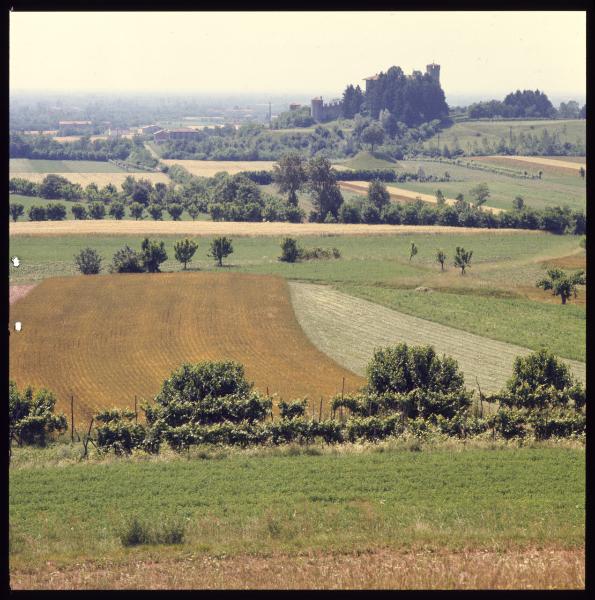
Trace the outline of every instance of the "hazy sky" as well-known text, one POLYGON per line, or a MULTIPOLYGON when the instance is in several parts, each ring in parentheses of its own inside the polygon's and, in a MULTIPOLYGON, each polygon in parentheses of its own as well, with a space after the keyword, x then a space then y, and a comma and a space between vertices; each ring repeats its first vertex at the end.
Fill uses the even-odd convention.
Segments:
POLYGON ((191 13, 186 12, 12 13, 10 17, 10 85, 12 90, 93 91, 124 92, 136 91, 255 92, 320 94, 338 97, 347 83, 361 83, 362 78, 395 64, 408 73, 433 61, 441 65, 441 82, 447 96, 469 94, 495 98, 515 89, 541 89, 552 95, 585 95, 586 83, 586 17, 584 12, 331 12, 191 13))

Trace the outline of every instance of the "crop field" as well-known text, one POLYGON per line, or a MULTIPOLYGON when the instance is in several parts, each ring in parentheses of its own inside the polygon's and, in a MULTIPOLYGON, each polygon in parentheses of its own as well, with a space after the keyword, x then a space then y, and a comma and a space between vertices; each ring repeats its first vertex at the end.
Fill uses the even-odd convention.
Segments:
POLYGON ((49 450, 14 449, 9 481, 10 568, 11 588, 83 588, 324 587, 360 587, 369 582, 375 587, 430 588, 503 587, 507 588, 584 587, 585 450, 560 447, 489 448, 485 447, 425 447, 418 453, 384 443, 371 448, 263 450, 252 453, 221 450, 178 457, 109 458, 75 465, 78 448, 63 444, 49 450), (118 537, 123 523, 134 515, 148 523, 180 518, 185 524, 186 536, 182 545, 123 548, 118 537))
MULTIPOLYGON (((413 202, 418 199, 428 203, 436 204, 437 200, 435 195, 426 193, 408 190, 404 188, 391 185, 386 186, 392 200, 396 201, 413 202)), ((353 191, 366 196, 369 188, 369 182, 361 181, 341 181, 339 184, 342 189, 353 191)), ((481 207, 482 210, 486 210, 498 214, 504 209, 491 207, 486 205, 481 207)), ((457 201, 452 198, 445 198, 446 204, 453 204, 457 201)))
MULTIPOLYGON (((52 173, 63 177, 75 184, 77 183, 84 187, 92 183, 96 183, 100 188, 110 183, 119 188, 127 177, 133 173, 132 177, 147 179, 154 184, 161 182, 167 184, 171 181, 165 173, 133 171, 129 172, 122 171, 118 172, 91 172, 87 173, 79 172, 54 172, 52 173)), ((15 176, 39 183, 43 180, 47 173, 40 173, 22 172, 15 176)))
POLYGON ((225 161, 162 159, 163 163, 169 166, 176 164, 182 166, 195 176, 210 177, 219 172, 226 172, 232 175, 244 171, 258 171, 262 170, 271 171, 276 161, 225 161))
POLYGON ((25 174, 39 173, 46 174, 50 173, 64 175, 70 173, 125 173, 126 171, 113 163, 107 161, 63 160, 45 160, 23 159, 10 159, 9 164, 9 177, 21 177, 25 174))
POLYGON ((483 136, 491 142, 498 142, 500 138, 509 136, 511 129, 513 134, 518 136, 521 132, 526 135, 530 133, 534 136, 541 136, 545 128, 550 134, 558 133, 562 142, 581 143, 586 144, 586 120, 496 120, 492 121, 472 120, 454 124, 453 126, 442 131, 425 142, 424 147, 429 148, 439 143, 441 148, 444 144, 454 148, 456 138, 461 148, 466 152, 470 152, 474 141, 481 145, 483 136))
MULTIPOLYGON (((403 228, 397 236, 374 235, 300 236, 300 243, 305 247, 337 247, 342 254, 339 260, 306 261, 292 264, 279 262, 281 235, 233 237, 234 252, 226 261, 226 270, 257 274, 277 275, 291 280, 330 285, 340 291, 380 304, 397 311, 488 338, 532 349, 544 346, 565 358, 584 361, 586 328, 585 299, 586 291, 581 289, 577 300, 571 299, 565 307, 549 293, 534 287, 535 282, 544 275, 548 265, 573 270, 585 267, 585 251, 579 247, 579 236, 557 236, 540 232, 525 233, 516 231, 504 236, 500 231, 470 233, 465 230, 441 233, 426 233, 425 229, 403 228), (474 250, 471 266, 464 278, 452 265, 452 255, 457 245, 474 250), (442 272, 434 257, 435 248, 443 248, 448 256, 446 271, 442 272), (414 242, 420 250, 413 260, 409 261, 410 242, 414 242), (430 293, 416 292, 416 287, 429 287, 430 293)), ((115 252, 126 244, 139 249, 143 236, 97 235, 90 234, 48 237, 20 235, 10 237, 10 255, 21 257, 21 266, 10 271, 10 285, 25 285, 39 282, 49 277, 76 275, 73 255, 88 246, 95 248, 104 259, 105 269, 115 252)), ((210 237, 197 237, 199 247, 190 268, 209 271, 219 270, 207 256, 210 237)), ((173 245, 178 236, 159 236, 165 243, 168 259, 161 267, 164 272, 180 271, 181 267, 174 259, 173 245)))
MULTIPOLYGON (((418 345, 433 345, 438 353, 452 356, 458 363, 464 374, 467 387, 474 389, 478 381, 482 391, 492 393, 502 389, 511 375, 515 356, 530 354, 529 349, 493 340, 396 311, 323 286, 296 282, 291 282, 290 287, 294 309, 300 325, 315 345, 342 365, 363 376, 375 348, 393 345, 402 342, 418 345)), ((584 383, 586 374, 585 362, 567 361, 573 374, 584 383)))
POLYGON ((23 322, 23 331, 10 337, 10 374, 19 385, 46 386, 58 395, 58 410, 68 411, 70 395, 74 395, 78 418, 89 419, 96 410, 116 406, 134 406, 134 397, 152 399, 171 372, 183 363, 204 360, 236 360, 245 365, 247 376, 263 394, 267 390, 286 399, 308 396, 318 410, 320 397, 326 399, 341 391, 344 376, 346 390, 356 390, 364 381, 335 363, 310 343, 303 333, 293 313, 287 284, 282 278, 224 273, 166 273, 158 275, 142 274, 47 279, 11 307, 11 319, 23 322))
POLYGON ((477 156, 470 160, 488 164, 501 165, 517 169, 534 171, 539 170, 546 174, 563 175, 568 174, 575 175, 579 174, 581 168, 586 168, 586 161, 584 157, 562 157, 518 156, 491 156, 481 157, 477 156), (580 160, 575 161, 565 160, 568 158, 577 158, 580 160))

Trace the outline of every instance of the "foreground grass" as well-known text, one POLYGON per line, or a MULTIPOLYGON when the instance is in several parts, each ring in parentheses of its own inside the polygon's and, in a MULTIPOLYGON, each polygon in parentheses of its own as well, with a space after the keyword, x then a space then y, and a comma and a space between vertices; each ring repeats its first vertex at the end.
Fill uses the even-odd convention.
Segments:
POLYGON ((459 551, 465 549, 507 550, 540 547, 579 549, 584 543, 584 449, 567 447, 510 448, 501 450, 436 448, 414 453, 379 445, 385 452, 313 452, 292 456, 273 451, 256 453, 230 452, 193 454, 198 460, 162 457, 112 460, 108 462, 64 466, 26 462, 10 471, 10 562, 12 571, 44 571, 46 560, 59 567, 86 561, 128 564, 140 560, 176 559, 186 555, 260 555, 269 553, 352 552, 386 548, 405 552, 420 549, 459 551), (183 545, 122 548, 118 535, 124 521, 135 515, 148 524, 168 518, 183 519, 187 526, 183 545))

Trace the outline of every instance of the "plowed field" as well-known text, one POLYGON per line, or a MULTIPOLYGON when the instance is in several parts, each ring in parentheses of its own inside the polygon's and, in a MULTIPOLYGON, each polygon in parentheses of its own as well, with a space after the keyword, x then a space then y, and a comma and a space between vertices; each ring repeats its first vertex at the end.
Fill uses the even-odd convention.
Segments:
POLYGON ((343 376, 346 391, 356 390, 364 380, 335 363, 309 341, 295 318, 286 281, 278 277, 230 273, 164 273, 55 278, 44 281, 11 307, 11 321, 22 321, 23 329, 10 335, 10 377, 20 385, 44 386, 58 394, 58 411, 69 413, 71 393, 75 399, 75 418, 87 420, 97 408, 134 406, 134 397, 152 399, 170 373, 184 362, 231 359, 245 364, 247 376, 261 392, 268 390, 286 399, 310 396, 318 410, 321 395, 326 399, 341 390, 343 376))

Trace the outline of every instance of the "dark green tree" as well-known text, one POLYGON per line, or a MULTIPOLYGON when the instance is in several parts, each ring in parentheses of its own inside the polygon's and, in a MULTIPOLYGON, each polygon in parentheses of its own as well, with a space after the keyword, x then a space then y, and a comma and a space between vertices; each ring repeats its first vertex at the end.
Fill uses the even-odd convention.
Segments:
POLYGON ((222 266, 223 259, 233 253, 232 241, 226 237, 220 237, 215 239, 211 242, 211 246, 209 256, 215 259, 218 265, 222 266))
POLYGON ((167 255, 164 242, 152 240, 145 238, 141 245, 141 252, 143 264, 144 267, 147 272, 152 273, 160 272, 159 265, 167 260, 167 255))
POLYGON ((273 167, 273 178, 278 188, 280 193, 288 193, 288 203, 293 206, 298 206, 298 198, 297 193, 303 186, 307 179, 306 164, 304 159, 298 152, 293 152, 283 156, 273 167))
POLYGON ((473 251, 467 251, 462 247, 456 246, 456 253, 454 259, 454 264, 456 267, 461 269, 461 275, 465 275, 465 270, 469 267, 472 257, 473 251))
POLYGON ((102 258, 95 249, 88 247, 81 250, 74 258, 76 266, 81 273, 87 275, 98 274, 101 270, 101 266, 102 258))
POLYGON ((188 264, 192 259, 198 247, 198 244, 192 240, 185 238, 185 239, 178 241, 174 244, 175 257, 177 261, 183 264, 184 271, 186 269, 188 264))
POLYGON ((13 222, 17 222, 18 218, 24 214, 24 205, 23 205, 19 203, 10 203, 9 208, 9 212, 12 218, 13 222))

